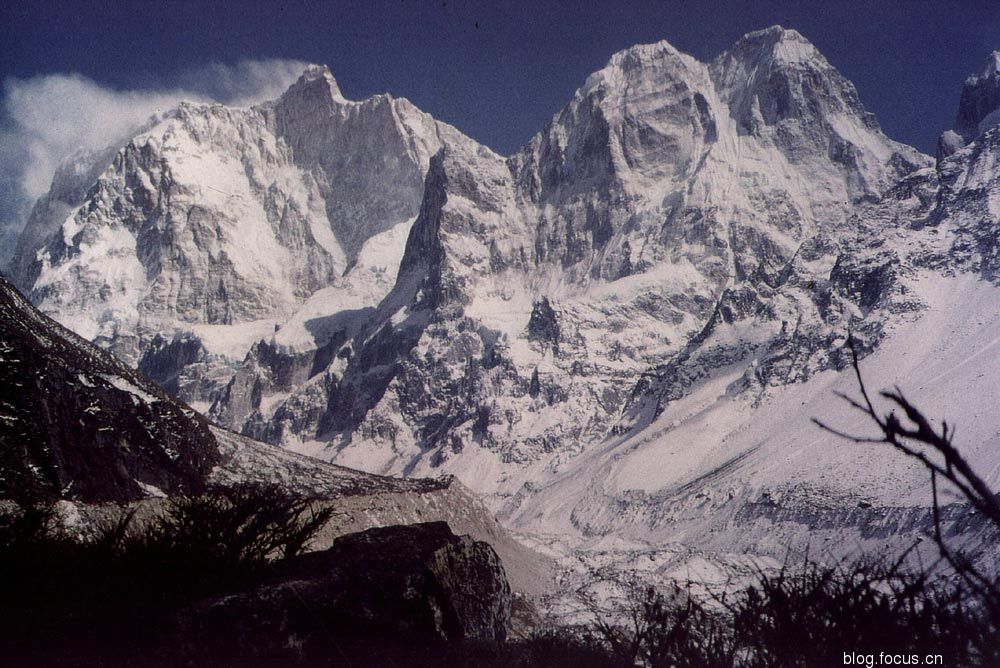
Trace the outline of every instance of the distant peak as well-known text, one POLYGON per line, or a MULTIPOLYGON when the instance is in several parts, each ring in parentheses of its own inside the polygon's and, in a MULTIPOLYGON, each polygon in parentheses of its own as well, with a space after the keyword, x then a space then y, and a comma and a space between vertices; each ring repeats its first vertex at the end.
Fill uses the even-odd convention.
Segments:
POLYGON ((785 28, 779 25, 774 25, 767 28, 748 33, 741 37, 727 53, 744 57, 748 54, 768 57, 780 63, 826 62, 821 54, 809 40, 796 30, 785 28))
POLYGON ((978 74, 974 74, 968 77, 966 81, 966 85, 974 85, 978 82, 1000 76, 1000 50, 991 53, 988 57, 984 66, 978 74))
POLYGON ((676 67, 687 68, 697 61, 677 50, 666 40, 653 43, 636 45, 617 52, 611 57, 606 66, 590 75, 578 93, 587 95, 605 83, 615 81, 622 77, 628 78, 636 72, 657 70, 670 71, 676 67))
POLYGON ((316 80, 322 78, 333 80, 333 77, 330 68, 326 65, 310 64, 305 69, 300 78, 309 81, 316 80))
POLYGON ((793 29, 785 28, 780 25, 776 24, 766 28, 748 33, 740 40, 771 39, 778 41, 788 40, 791 41, 809 41, 800 33, 793 29))
POLYGON ((627 68, 649 63, 663 57, 665 55, 674 56, 681 55, 678 50, 665 40, 652 43, 635 45, 613 54, 609 62, 609 66, 615 66, 627 69, 627 68))
POLYGON ((312 88, 319 86, 325 86, 328 91, 331 98, 338 100, 344 99, 340 89, 330 69, 327 65, 322 65, 312 64, 307 66, 303 73, 288 91, 290 92, 297 89, 312 88))
POLYGON ((987 130, 1000 124, 1000 51, 995 51, 988 56, 984 67, 979 72, 967 78, 962 89, 958 113, 954 129, 960 134, 966 143, 972 141, 987 130))

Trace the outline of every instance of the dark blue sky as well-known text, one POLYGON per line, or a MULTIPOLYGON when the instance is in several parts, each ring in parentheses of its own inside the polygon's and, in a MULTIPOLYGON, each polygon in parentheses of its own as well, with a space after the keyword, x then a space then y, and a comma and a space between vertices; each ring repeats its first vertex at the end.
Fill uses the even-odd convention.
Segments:
POLYGON ((8 0, 0 6, 0 77, 75 71, 113 88, 158 87, 180 80, 184 72, 211 62, 231 63, 246 58, 282 57, 329 64, 347 97, 358 98, 384 91, 410 98, 417 105, 505 154, 522 144, 566 102, 588 73, 601 67, 615 51, 633 44, 665 39, 702 60, 710 59, 746 32, 777 23, 800 30, 857 86, 864 102, 876 114, 889 135, 931 153, 937 136, 954 118, 961 82, 1000 46, 1000 0, 947 2, 940 0, 821 2, 682 1, 490 2, 254 2, 224 3, 159 0, 155 2, 20 2, 8 0))

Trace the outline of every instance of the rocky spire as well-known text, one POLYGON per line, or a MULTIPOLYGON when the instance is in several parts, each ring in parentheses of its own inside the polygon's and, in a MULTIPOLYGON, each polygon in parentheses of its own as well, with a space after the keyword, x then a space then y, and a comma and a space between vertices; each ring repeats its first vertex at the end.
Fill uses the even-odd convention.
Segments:
POLYGON ((962 89, 954 128, 943 133, 939 139, 937 150, 938 163, 959 149, 972 142, 990 128, 1000 124, 1000 51, 995 51, 989 56, 980 72, 967 78, 962 89))

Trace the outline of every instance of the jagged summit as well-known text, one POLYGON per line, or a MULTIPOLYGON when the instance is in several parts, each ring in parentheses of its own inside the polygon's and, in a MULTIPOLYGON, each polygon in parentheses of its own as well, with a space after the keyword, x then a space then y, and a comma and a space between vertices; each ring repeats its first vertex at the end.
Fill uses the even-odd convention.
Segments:
MULTIPOLYGON (((808 39, 796 30, 775 25, 768 28, 748 33, 742 37, 731 47, 717 57, 734 56, 743 59, 766 58, 778 63, 816 63, 825 68, 831 67, 825 58, 808 39)), ((667 40, 652 43, 635 45, 614 53, 605 67, 591 75, 580 91, 588 93, 601 78, 607 79, 610 71, 631 72, 648 67, 664 68, 683 60, 688 67, 699 61, 680 51, 667 40)))
POLYGON ((298 81, 308 81, 322 79, 332 82, 335 86, 336 82, 328 65, 309 64, 303 72, 298 81))
POLYGON ((827 61, 811 42, 797 30, 784 28, 778 24, 770 27, 744 34, 726 53, 756 51, 770 54, 779 62, 819 61, 825 64, 827 61))
POLYGON ((771 125, 782 119, 812 117, 830 120, 833 114, 842 114, 855 118, 870 130, 879 130, 875 117, 864 109, 852 84, 838 72, 812 44, 797 31, 773 26, 767 29, 750 33, 712 61, 712 73, 723 98, 729 101, 736 119, 753 131, 754 124, 761 122, 771 125))
POLYGON ((974 85, 984 80, 992 78, 1000 74, 1000 49, 991 53, 987 58, 982 69, 977 73, 970 75, 965 82, 966 85, 974 85))
POLYGON ((616 69, 626 71, 638 69, 644 67, 661 65, 665 58, 673 58, 685 55, 665 40, 652 43, 635 45, 619 51, 612 55, 606 66, 595 75, 608 69, 616 69))
POLYGON ((1000 125, 1000 51, 994 51, 988 58, 980 71, 968 77, 963 84, 954 127, 942 133, 938 141, 936 155, 938 164, 994 127, 1000 125))
POLYGON ((968 142, 973 140, 989 128, 1000 123, 1000 86, 1000 51, 995 51, 988 57, 985 65, 979 74, 971 76, 964 82, 954 129, 968 142))
POLYGON ((263 103, 267 106, 286 104, 298 104, 309 98, 316 100, 325 98, 336 103, 343 103, 347 102, 341 91, 337 82, 328 65, 322 65, 310 64, 301 75, 277 101, 263 103))

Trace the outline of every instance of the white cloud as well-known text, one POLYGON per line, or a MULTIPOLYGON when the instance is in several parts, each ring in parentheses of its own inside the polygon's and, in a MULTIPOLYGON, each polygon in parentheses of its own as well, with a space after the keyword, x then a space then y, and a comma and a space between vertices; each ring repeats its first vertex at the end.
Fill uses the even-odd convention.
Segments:
POLYGON ((262 101, 276 98, 288 88, 303 72, 308 64, 299 60, 251 60, 243 61, 234 66, 215 63, 182 74, 178 77, 180 84, 190 89, 197 95, 234 106, 248 106, 262 101))
POLYGON ((22 227, 32 202, 48 190, 55 169, 64 158, 81 149, 97 149, 122 142, 153 115, 167 111, 182 100, 215 101, 242 106, 278 97, 306 67, 306 63, 292 60, 253 60, 232 65, 212 64, 177 75, 174 85, 158 90, 113 90, 77 74, 53 74, 24 79, 7 79, 3 85, 2 113, 0 117, 0 263, 6 262, 13 249, 13 240, 22 227))

